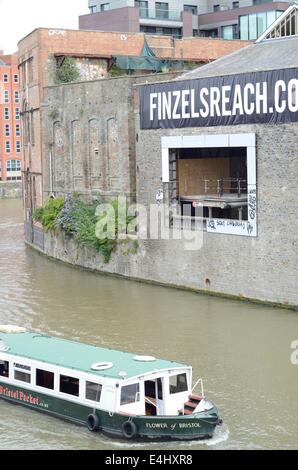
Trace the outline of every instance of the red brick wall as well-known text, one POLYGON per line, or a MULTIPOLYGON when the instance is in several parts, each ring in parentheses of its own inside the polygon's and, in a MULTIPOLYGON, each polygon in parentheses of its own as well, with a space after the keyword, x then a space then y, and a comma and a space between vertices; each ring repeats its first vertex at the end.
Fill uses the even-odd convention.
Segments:
POLYGON ((18 107, 21 111, 21 98, 19 95, 19 103, 15 103, 15 91, 19 92, 20 88, 19 83, 14 83, 14 75, 19 75, 17 55, 6 56, 4 55, 0 55, 0 59, 7 65, 3 66, 0 65, 0 159, 2 171, 1 174, 1 180, 5 181, 7 177, 6 170, 6 164, 7 160, 20 160, 23 165, 23 152, 17 153, 16 148, 16 142, 20 141, 22 145, 22 137, 16 137, 16 124, 19 124, 21 130, 21 119, 17 120, 15 118, 15 111, 18 107), (5 103, 4 98, 4 92, 8 90, 9 96, 9 103, 5 103), (5 136, 5 127, 8 123, 10 127, 10 136, 5 136), (5 120, 5 108, 9 108, 9 119, 5 120), (10 142, 10 153, 6 152, 6 141, 10 142), (4 83, 4 74, 8 75, 8 82, 4 83))

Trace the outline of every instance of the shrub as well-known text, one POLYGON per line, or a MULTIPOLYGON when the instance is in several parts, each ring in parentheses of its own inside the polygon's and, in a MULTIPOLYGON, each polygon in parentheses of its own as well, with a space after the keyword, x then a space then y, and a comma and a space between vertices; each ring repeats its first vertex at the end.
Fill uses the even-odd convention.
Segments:
MULTIPOLYGON (((115 220, 116 236, 114 240, 107 236, 101 239, 97 238, 96 233, 96 225, 100 219, 96 214, 96 209, 100 201, 95 201, 91 203, 86 203, 77 195, 73 194, 72 196, 68 196, 65 201, 61 198, 47 200, 43 208, 37 209, 34 213, 34 220, 41 222, 46 231, 55 229, 59 229, 67 235, 72 237, 78 244, 101 253, 106 263, 110 260, 112 252, 117 248, 117 244, 121 242, 117 239, 118 233, 118 205, 117 200, 111 202, 115 212, 115 220)), ((126 216, 126 228, 134 218, 133 216, 126 216)), ((134 247, 136 246, 134 241, 134 247)))
POLYGON ((60 84, 74 82, 78 80, 80 76, 80 73, 75 61, 76 60, 72 57, 66 57, 63 62, 62 66, 57 67, 56 76, 56 80, 57 84, 60 84))
POLYGON ((33 219, 41 223, 44 227, 46 232, 55 229, 56 219, 63 206, 64 202, 63 197, 59 197, 54 199, 51 198, 46 201, 43 207, 36 209, 33 214, 33 219))

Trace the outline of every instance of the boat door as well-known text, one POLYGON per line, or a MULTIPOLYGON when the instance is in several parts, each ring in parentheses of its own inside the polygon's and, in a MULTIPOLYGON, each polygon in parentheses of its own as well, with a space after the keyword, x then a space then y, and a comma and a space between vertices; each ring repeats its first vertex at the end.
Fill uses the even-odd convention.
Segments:
POLYGON ((163 401, 164 391, 163 389, 164 385, 164 378, 157 378, 159 379, 145 381, 144 385, 145 397, 145 405, 146 415, 152 416, 164 414, 164 399, 163 401))

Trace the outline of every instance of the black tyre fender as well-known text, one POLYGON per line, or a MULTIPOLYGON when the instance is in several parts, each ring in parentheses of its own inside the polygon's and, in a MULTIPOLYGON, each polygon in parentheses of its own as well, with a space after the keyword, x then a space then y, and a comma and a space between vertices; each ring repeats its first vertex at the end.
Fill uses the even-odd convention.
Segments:
POLYGON ((125 421, 122 425, 122 432, 123 436, 127 439, 131 439, 136 436, 137 432, 137 427, 135 423, 131 421, 125 421))
POLYGON ((87 426, 89 431, 94 432, 98 431, 100 428, 100 422, 99 418, 95 413, 88 415, 87 420, 87 426))

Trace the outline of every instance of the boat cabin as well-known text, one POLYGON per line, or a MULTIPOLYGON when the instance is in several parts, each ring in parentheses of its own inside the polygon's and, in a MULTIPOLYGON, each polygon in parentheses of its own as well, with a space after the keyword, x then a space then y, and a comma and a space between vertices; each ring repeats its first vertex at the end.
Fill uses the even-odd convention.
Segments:
POLYGON ((38 401, 46 407, 46 402, 41 396, 51 397, 114 413, 132 416, 177 416, 191 393, 192 381, 192 367, 183 364, 157 359, 151 356, 139 356, 129 353, 84 344, 34 333, 27 333, 22 330, 18 333, 0 333, 0 397, 12 393, 20 401, 38 401))

